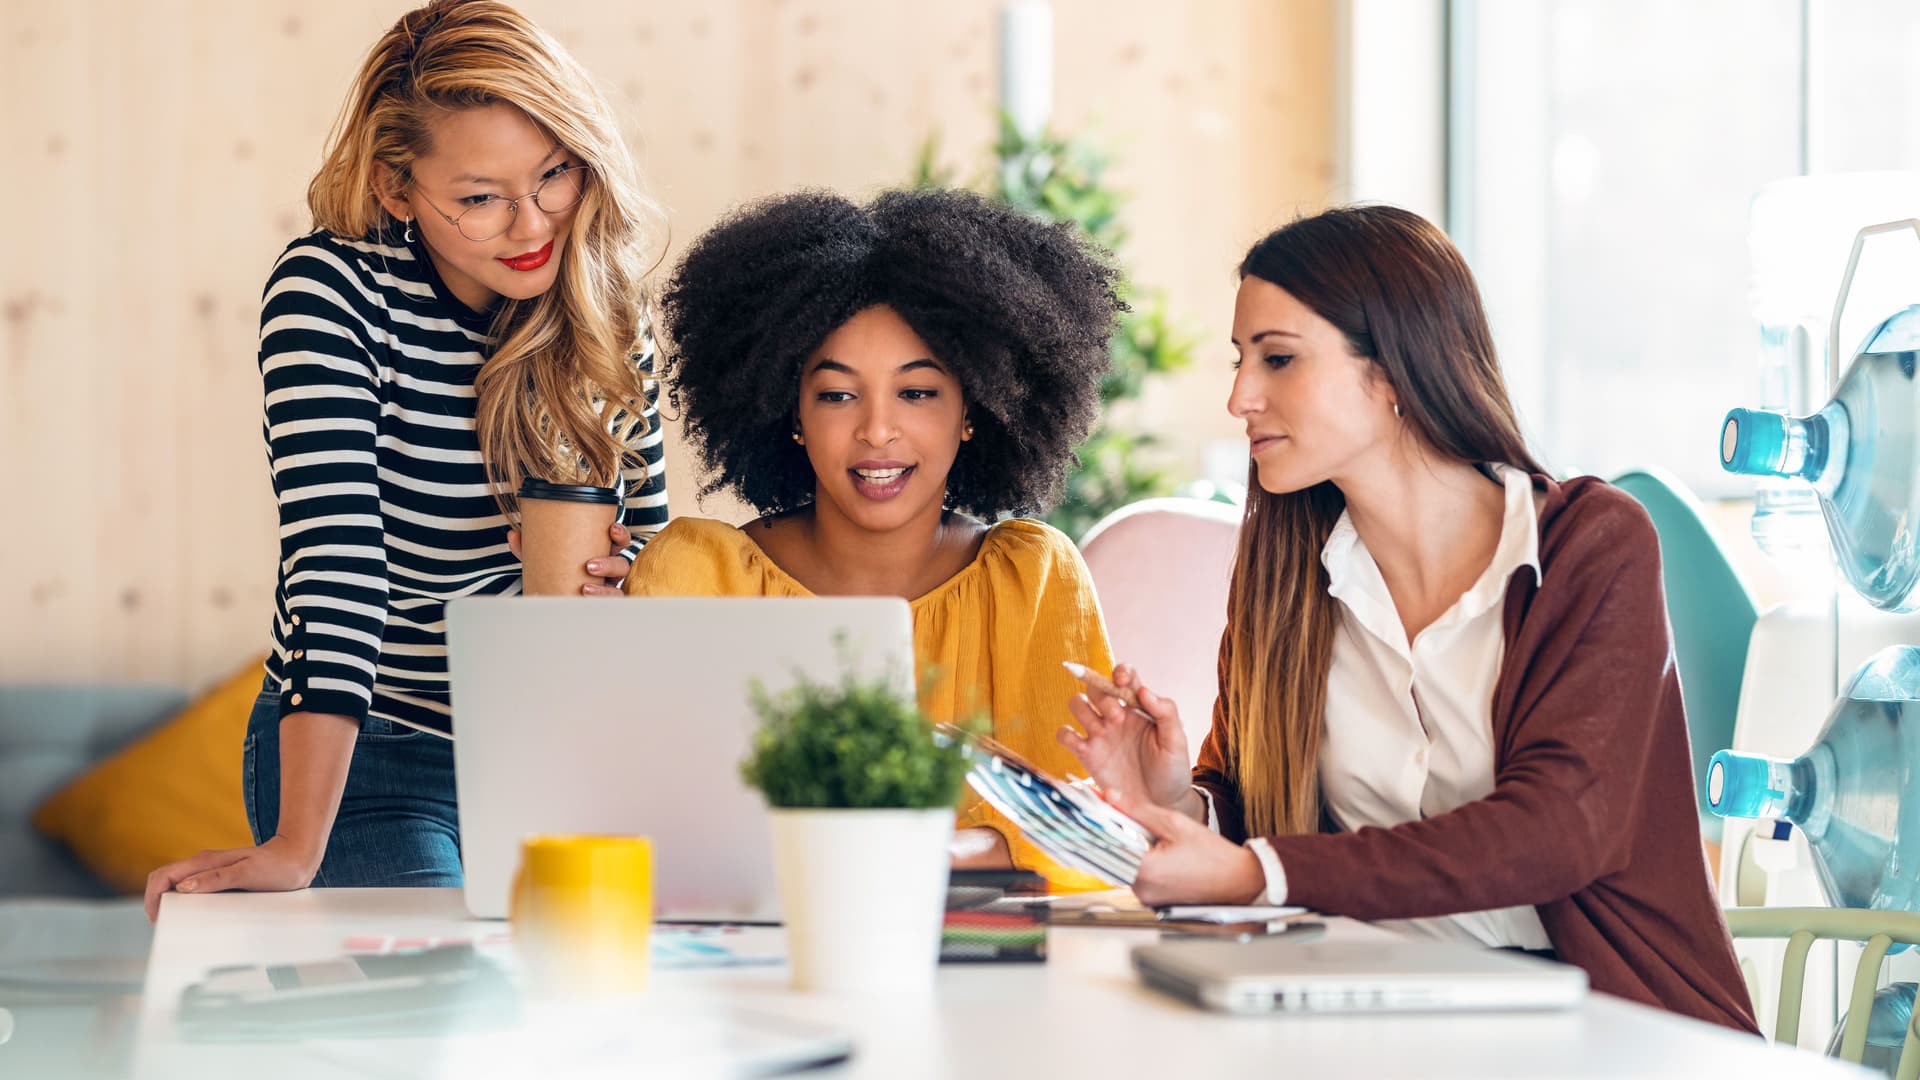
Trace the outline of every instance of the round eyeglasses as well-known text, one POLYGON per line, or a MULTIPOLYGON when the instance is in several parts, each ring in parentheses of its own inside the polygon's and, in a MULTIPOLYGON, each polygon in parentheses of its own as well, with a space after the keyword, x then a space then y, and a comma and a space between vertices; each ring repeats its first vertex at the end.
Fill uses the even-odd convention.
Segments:
POLYGON ((551 215, 561 214, 575 207, 584 193, 591 169, 583 165, 560 166, 548 174, 533 192, 511 199, 496 195, 486 194, 469 197, 480 201, 461 200, 469 207, 457 215, 449 215, 422 194, 421 199, 470 241, 481 242, 496 238, 510 229, 516 217, 519 203, 530 198, 543 213, 551 215))

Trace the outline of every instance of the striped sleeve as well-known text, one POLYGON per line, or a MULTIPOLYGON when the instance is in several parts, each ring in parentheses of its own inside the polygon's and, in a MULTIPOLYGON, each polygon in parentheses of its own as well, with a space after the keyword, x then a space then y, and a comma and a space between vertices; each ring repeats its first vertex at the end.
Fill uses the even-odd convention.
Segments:
POLYGON ((628 451, 623 470, 623 484, 626 495, 621 521, 632 533, 633 540, 620 554, 631 562, 637 558, 639 551, 668 522, 668 503, 663 447, 664 441, 658 413, 659 385, 653 378, 655 354, 652 338, 649 334, 636 361, 646 379, 648 390, 647 405, 643 414, 646 420, 645 432, 628 451))
POLYGON ((332 249, 318 242, 291 246, 275 266, 263 296, 259 361, 264 387, 264 426, 272 481, 278 507, 281 568, 287 623, 279 628, 286 649, 281 714, 312 711, 364 719, 368 713, 388 610, 388 581, 376 445, 381 414, 380 379, 368 317, 376 306, 359 286, 353 267, 332 249))

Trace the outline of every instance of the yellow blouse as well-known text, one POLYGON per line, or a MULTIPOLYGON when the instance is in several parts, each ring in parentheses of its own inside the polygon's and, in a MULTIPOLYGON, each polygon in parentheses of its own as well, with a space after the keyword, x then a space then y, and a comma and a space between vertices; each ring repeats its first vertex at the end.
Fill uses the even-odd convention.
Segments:
MULTIPOLYGON (((1104 672, 1113 668, 1111 649, 1090 577, 1077 549, 1063 533, 1035 519, 1011 519, 991 525, 974 560, 944 583, 910 602, 918 667, 936 672, 938 680, 922 688, 918 705, 933 722, 947 722, 987 713, 992 736, 1055 777, 1085 775, 1077 759, 1054 739, 1056 730, 1071 719, 1066 704, 1081 686, 1061 665, 1072 659, 1104 672)), ((671 522, 646 545, 626 580, 625 591, 635 596, 745 596, 804 597, 814 595, 774 563, 744 531, 719 521, 682 517, 671 522)), ((1058 888, 1106 888, 1099 880, 1054 863, 968 788, 956 825, 993 827, 1007 839, 1015 865, 1042 873, 1058 888)))

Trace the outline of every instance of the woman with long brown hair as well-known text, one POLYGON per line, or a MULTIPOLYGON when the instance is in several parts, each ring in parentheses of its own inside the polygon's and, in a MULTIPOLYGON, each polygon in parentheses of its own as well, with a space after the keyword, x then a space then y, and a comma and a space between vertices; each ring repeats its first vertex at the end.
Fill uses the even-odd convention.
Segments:
POLYGON ((453 770, 444 609, 452 597, 521 592, 523 578, 508 524, 523 477, 619 489, 624 511, 609 531, 607 556, 586 562, 585 573, 618 585, 645 539, 667 520, 659 432, 652 403, 643 287, 650 208, 609 104, 566 50, 516 10, 495 0, 437 0, 402 16, 371 48, 350 91, 307 197, 314 229, 285 248, 264 288, 259 351, 267 454, 280 520, 271 654, 245 737, 243 795, 256 846, 203 853, 152 872, 146 894, 151 916, 162 892, 384 885, 447 886, 462 882, 453 770))
POLYGON ((1134 888, 1145 903, 1270 901, 1399 925, 1406 932, 1546 954, 1587 969, 1594 988, 1751 1032, 1756 1025, 1702 856, 1682 702, 1662 593, 1658 543, 1649 518, 1629 496, 1591 477, 1555 482, 1527 450, 1501 376, 1479 296, 1467 264, 1439 229, 1404 209, 1370 206, 1337 209, 1291 223, 1256 243, 1241 264, 1233 337, 1239 360, 1228 409, 1247 425, 1253 478, 1233 574, 1213 722, 1192 770, 1177 710, 1122 666, 1113 681, 1137 692, 1139 710, 1099 693, 1072 703, 1085 732, 1059 733, 1112 798, 1157 836, 1134 888))

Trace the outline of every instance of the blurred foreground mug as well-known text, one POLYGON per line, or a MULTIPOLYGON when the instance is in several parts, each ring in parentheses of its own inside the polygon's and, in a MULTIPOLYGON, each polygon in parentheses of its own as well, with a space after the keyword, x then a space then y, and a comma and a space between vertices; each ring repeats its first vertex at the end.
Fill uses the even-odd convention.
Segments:
POLYGON ((567 835, 529 837, 523 842, 520 865, 514 881, 510 912, 515 949, 530 990, 535 996, 576 998, 637 993, 645 989, 649 960, 649 939, 653 919, 652 854, 650 841, 643 837, 567 835))

